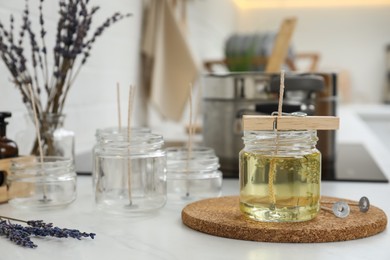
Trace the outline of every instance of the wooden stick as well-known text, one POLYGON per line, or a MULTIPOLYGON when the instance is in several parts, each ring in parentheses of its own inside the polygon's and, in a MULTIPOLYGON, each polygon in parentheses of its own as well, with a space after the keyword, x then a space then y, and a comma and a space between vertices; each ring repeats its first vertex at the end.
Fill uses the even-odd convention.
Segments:
POLYGON ((132 174, 131 173, 131 156, 130 152, 131 138, 131 129, 132 109, 134 97, 134 87, 130 85, 129 93, 128 108, 128 140, 129 144, 128 155, 128 191, 129 205, 132 205, 132 195, 131 186, 132 188, 131 178, 132 174))
POLYGON ((28 84, 28 86, 30 94, 32 104, 34 120, 35 130, 36 128, 36 134, 38 142, 40 159, 41 164, 43 165, 43 154, 41 138, 39 128, 39 123, 37 115, 36 107, 35 102, 35 96, 34 96, 31 84, 28 84))
POLYGON ((202 97, 202 86, 201 82, 199 88, 198 86, 198 91, 195 102, 195 113, 193 127, 193 133, 197 132, 196 131, 198 117, 200 109, 200 104, 202 97))
POLYGON ((192 143, 193 127, 193 123, 192 119, 193 115, 193 111, 192 94, 192 84, 189 84, 190 89, 189 96, 189 127, 188 144, 188 158, 189 160, 192 150, 192 143))
MULTIPOLYGON (((276 197, 275 193, 274 182, 276 171, 276 159, 274 156, 270 161, 268 180, 269 198, 269 200, 271 204, 271 208, 274 208, 276 203, 276 197)), ((278 108, 277 123, 282 117, 282 110, 284 91, 285 86, 284 85, 284 70, 281 70, 280 81, 279 99, 278 108)), ((276 136, 275 145, 276 143, 275 150, 275 157, 278 153, 279 145, 279 135, 277 132, 276 136)), ((276 128, 274 130, 278 131, 278 124, 274 124, 272 125, 276 128)))
MULTIPOLYGON (((189 171, 189 166, 190 160, 192 156, 192 144, 193 128, 193 124, 192 119, 193 115, 192 111, 193 107, 192 100, 192 85, 193 84, 189 83, 190 92, 189 93, 189 125, 188 142, 187 161, 187 167, 186 171, 188 175, 189 171)), ((190 196, 189 189, 189 180, 187 180, 186 187, 186 197, 188 197, 190 196)))
POLYGON ((132 114, 132 110, 134 99, 134 93, 135 91, 133 86, 130 86, 129 92, 128 109, 128 138, 130 142, 131 134, 131 130, 132 114))
MULTIPOLYGON (((38 144, 40 161, 41 166, 42 170, 42 174, 44 174, 43 167, 44 160, 43 159, 43 153, 42 146, 41 137, 39 129, 39 123, 38 119, 37 114, 35 103, 35 97, 32 88, 31 84, 28 84, 32 105, 33 108, 34 122, 38 144)), ((46 202, 48 201, 46 188, 46 184, 44 182, 43 187, 43 195, 42 202, 46 202)))
POLYGON ((122 128, 121 119, 121 113, 120 96, 120 86, 118 81, 117 83, 117 103, 118 119, 118 126, 119 132, 120 132, 122 128))

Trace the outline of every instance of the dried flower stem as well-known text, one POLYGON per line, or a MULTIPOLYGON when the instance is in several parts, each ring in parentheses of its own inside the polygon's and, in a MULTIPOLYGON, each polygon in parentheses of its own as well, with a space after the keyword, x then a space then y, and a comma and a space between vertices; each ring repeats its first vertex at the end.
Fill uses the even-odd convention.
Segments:
POLYGON ((28 221, 23 220, 15 218, 9 217, 4 216, 0 215, 0 220, 4 219, 20 222, 27 223, 28 221))
POLYGON ((79 230, 73 229, 54 227, 52 223, 46 223, 41 220, 32 220, 26 221, 14 218, 4 216, 0 216, 0 235, 4 236, 16 244, 25 247, 31 248, 35 248, 38 246, 31 241, 30 236, 37 236, 44 237, 48 236, 60 238, 66 238, 71 237, 79 240, 83 237, 89 237, 93 239, 97 235, 93 233, 80 232, 79 230), (23 226, 18 224, 11 223, 11 221, 15 221, 20 222, 27 224, 27 226, 23 226))

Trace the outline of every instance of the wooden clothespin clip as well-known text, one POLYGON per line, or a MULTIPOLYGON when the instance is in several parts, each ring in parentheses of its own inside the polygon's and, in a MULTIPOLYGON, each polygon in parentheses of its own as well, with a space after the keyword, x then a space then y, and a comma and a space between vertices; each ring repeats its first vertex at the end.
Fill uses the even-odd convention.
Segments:
POLYGON ((339 117, 331 116, 308 116, 307 117, 305 113, 301 113, 297 113, 287 114, 282 114, 285 116, 278 116, 274 115, 269 116, 247 115, 243 115, 243 130, 246 131, 269 130, 335 130, 339 128, 339 117))

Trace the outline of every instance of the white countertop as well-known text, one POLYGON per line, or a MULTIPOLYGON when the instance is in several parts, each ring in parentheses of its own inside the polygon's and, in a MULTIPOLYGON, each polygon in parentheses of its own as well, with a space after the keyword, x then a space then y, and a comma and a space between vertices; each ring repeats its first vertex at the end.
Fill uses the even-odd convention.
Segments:
MULTIPOLYGON (((212 236, 195 231, 182 224, 181 219, 181 211, 184 205, 172 204, 168 202, 166 206, 154 214, 140 217, 111 215, 97 210, 94 204, 91 185, 91 176, 79 176, 78 181, 78 199, 67 208, 49 211, 30 211, 13 209, 9 204, 0 205, 0 214, 25 219, 42 219, 61 227, 76 228, 86 232, 93 232, 97 234, 95 240, 83 239, 79 241, 71 239, 39 238, 32 238, 39 247, 35 249, 29 249, 16 246, 4 238, 0 237, 0 260, 15 260, 22 259, 37 260, 54 259, 58 260, 65 259, 165 259, 169 260, 182 259, 295 259, 390 259, 390 235, 389 228, 377 235, 370 237, 351 241, 313 244, 266 243, 236 240, 212 236)), ((381 141, 377 139, 370 129, 359 116, 359 107, 346 107, 339 110, 339 114, 341 118, 341 128, 338 135, 338 141, 344 143, 363 143, 372 155, 386 176, 390 177, 390 147, 386 147, 381 141)), ((384 210, 387 216, 390 216, 390 183, 329 182, 322 182, 322 195, 339 197, 357 200, 363 195, 368 197, 372 204, 384 210)), ((238 195, 238 180, 224 180, 223 189, 223 195, 238 195)), ((372 114, 382 113, 385 109, 390 116, 390 107, 370 107, 372 114)))

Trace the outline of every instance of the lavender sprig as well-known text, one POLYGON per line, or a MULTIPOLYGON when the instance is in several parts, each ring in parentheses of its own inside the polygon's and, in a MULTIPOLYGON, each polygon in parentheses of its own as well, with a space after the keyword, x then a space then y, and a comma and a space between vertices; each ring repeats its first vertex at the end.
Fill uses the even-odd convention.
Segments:
POLYGON ((16 244, 25 247, 31 248, 35 248, 38 246, 33 242, 31 240, 31 236, 47 237, 48 236, 59 238, 74 238, 80 240, 84 237, 89 237, 93 239, 96 235, 95 233, 91 233, 81 232, 76 229, 70 229, 64 228, 54 227, 52 223, 46 223, 41 220, 32 220, 26 221, 8 217, 0 216, 0 235, 4 236, 16 244), (19 224, 14 224, 10 221, 24 222, 27 226, 23 226, 19 224))

